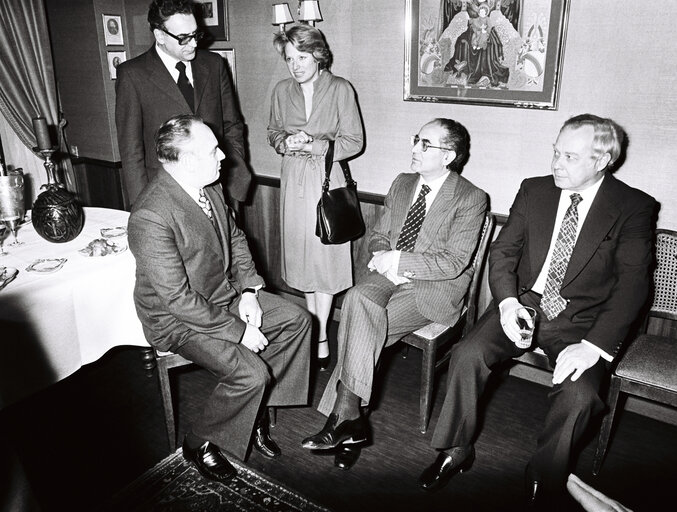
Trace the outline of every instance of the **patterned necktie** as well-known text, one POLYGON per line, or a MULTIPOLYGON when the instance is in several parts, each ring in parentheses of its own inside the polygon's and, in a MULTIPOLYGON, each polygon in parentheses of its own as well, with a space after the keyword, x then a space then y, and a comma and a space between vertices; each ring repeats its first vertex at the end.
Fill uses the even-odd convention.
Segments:
POLYGON ((415 243, 424 220, 426 211, 426 202, 425 197, 431 190, 428 185, 423 184, 419 194, 416 200, 410 208, 407 215, 404 225, 398 239, 396 246, 396 250, 408 251, 409 252, 413 251, 415 243))
POLYGON ((212 208, 211 204, 209 200, 205 194, 204 189, 199 189, 199 199, 198 201, 200 206, 207 217, 214 223, 212 208))
POLYGON ((179 71, 179 75, 177 83, 178 87, 188 104, 192 112, 194 112, 194 91, 192 86, 188 79, 186 72, 186 64, 182 61, 178 61, 175 67, 179 71))
POLYGON ((570 194, 571 203, 564 216, 555 244, 546 280, 544 292, 541 299, 540 305, 548 320, 552 320, 565 309, 567 302, 560 294, 560 290, 575 243, 578 220, 578 212, 577 207, 583 198, 577 193, 570 194))

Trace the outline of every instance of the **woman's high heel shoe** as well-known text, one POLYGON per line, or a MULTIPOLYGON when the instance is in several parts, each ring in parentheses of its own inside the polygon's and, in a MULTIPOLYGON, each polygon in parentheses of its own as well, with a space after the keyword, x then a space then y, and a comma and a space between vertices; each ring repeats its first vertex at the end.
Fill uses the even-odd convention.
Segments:
MULTIPOLYGON (((329 368, 330 362, 330 355, 328 355, 324 357, 317 357, 317 361, 319 366, 320 371, 325 371, 329 368)), ((327 340, 323 340, 318 342, 318 346, 322 343, 328 343, 328 341, 327 340)))

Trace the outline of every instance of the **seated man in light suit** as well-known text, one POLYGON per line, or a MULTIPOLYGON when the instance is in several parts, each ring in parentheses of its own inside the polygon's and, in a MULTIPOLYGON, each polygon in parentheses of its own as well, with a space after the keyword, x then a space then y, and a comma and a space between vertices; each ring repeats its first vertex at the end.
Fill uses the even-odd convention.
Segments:
POLYGON ((338 337, 338 352, 337 363, 317 410, 329 417, 321 432, 303 440, 303 447, 311 449, 330 449, 341 445, 342 449, 335 459, 336 466, 345 469, 354 463, 360 451, 345 448, 367 440, 367 423, 360 413, 360 404, 369 405, 375 368, 383 349, 393 344, 405 335, 433 321, 448 325, 454 324, 460 316, 464 297, 472 277, 471 261, 476 248, 487 207, 487 195, 458 174, 468 157, 470 140, 468 132, 461 124, 449 119, 436 119, 423 126, 413 139, 411 173, 401 174, 395 180, 386 196, 384 212, 370 235, 369 249, 373 256, 368 265, 373 274, 349 290, 343 302, 338 337))
POLYGON ((528 179, 523 182, 511 208, 509 218, 491 247, 489 261, 489 282, 494 301, 466 338, 452 348, 446 396, 432 440, 432 446, 441 451, 436 460, 420 477, 420 485, 428 491, 441 487, 457 472, 470 466, 474 457, 473 442, 476 433, 478 401, 492 370, 502 362, 521 355, 527 350, 516 345, 520 340, 519 318, 528 318, 524 305, 536 309, 538 316, 533 340, 547 355, 554 370, 545 424, 538 439, 537 448, 526 469, 527 498, 531 505, 545 502, 558 503, 562 498, 572 452, 593 416, 605 408, 599 390, 610 363, 618 353, 631 325, 645 301, 649 290, 654 199, 616 179, 610 171, 621 154, 623 131, 611 120, 584 113, 565 122, 555 143, 551 167, 552 175, 528 179))
POLYGON ((280 449, 268 435, 267 406, 306 405, 308 400, 310 316, 303 309, 260 289, 264 284, 254 266, 244 234, 235 224, 218 183, 220 163, 224 157, 211 130, 195 115, 179 115, 170 119, 159 128, 156 137, 157 155, 164 166, 139 195, 129 219, 129 246, 136 259, 135 304, 148 342, 158 350, 174 352, 207 369, 218 378, 218 383, 206 400, 202 414, 195 420, 183 443, 183 454, 207 478, 223 481, 233 477, 236 471, 220 451, 225 451, 244 460, 254 430, 253 447, 268 458, 279 455, 280 449))

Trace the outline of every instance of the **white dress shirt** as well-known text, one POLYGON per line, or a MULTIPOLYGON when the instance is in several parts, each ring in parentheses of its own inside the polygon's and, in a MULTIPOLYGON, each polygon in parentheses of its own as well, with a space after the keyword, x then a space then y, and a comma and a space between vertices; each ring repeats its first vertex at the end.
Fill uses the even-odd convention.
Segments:
MULTIPOLYGON (((177 68, 176 70, 176 65, 180 60, 170 55, 163 50, 160 46, 156 44, 156 48, 158 55, 176 83, 179 78, 179 72, 177 68)), ((186 66, 186 74, 190 83, 194 88, 194 83, 193 79, 191 61, 183 61, 186 66)))

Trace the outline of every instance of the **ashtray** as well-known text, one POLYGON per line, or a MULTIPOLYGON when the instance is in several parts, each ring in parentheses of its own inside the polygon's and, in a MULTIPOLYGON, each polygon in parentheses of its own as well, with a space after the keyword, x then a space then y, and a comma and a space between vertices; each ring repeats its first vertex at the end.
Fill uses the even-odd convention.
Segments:
POLYGON ((106 239, 100 238, 92 241, 85 247, 77 252, 87 257, 100 257, 122 253, 127 250, 127 245, 118 245, 106 239))
POLYGON ((0 290, 4 288, 8 284, 15 279, 19 272, 16 268, 8 267, 0 267, 0 290))
POLYGON ((123 226, 118 226, 120 227, 101 228, 100 233, 103 238, 113 238, 127 235, 127 228, 123 226))
POLYGON ((30 272, 49 273, 58 271, 64 265, 67 260, 66 258, 61 258, 59 259, 38 259, 32 262, 26 269, 26 271, 30 272))

